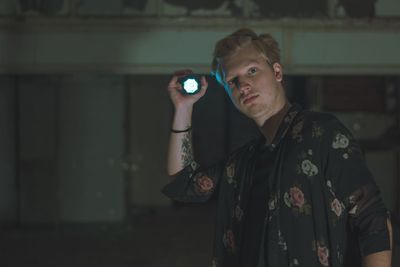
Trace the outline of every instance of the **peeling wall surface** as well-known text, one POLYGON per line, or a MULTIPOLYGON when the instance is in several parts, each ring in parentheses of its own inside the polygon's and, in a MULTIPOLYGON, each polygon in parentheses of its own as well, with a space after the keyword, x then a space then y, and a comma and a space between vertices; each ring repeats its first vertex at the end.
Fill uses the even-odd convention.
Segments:
POLYGON ((305 0, 301 1, 295 0, 270 1, 262 0, 194 0, 190 1, 180 0, 116 0, 112 1, 104 0, 82 0, 78 1, 68 0, 3 0, 0 4, 0 15, 12 15, 19 14, 31 16, 45 15, 46 16, 68 16, 72 15, 81 16, 151 16, 155 15, 162 16, 223 16, 269 18, 294 17, 300 18, 311 17, 317 18, 336 17, 368 18, 379 17, 395 17, 400 15, 400 3, 396 0, 305 0))
POLYGON ((188 1, 174 0, 142 0, 96 1, 92 0, 72 1, 66 0, 44 1, 7 0, 0 5, 0 49, 0 73, 34 73, 94 71, 102 71, 137 74, 149 73, 166 74, 178 68, 189 65, 201 72, 208 73, 213 46, 218 39, 241 27, 249 27, 260 33, 270 32, 279 40, 283 53, 283 62, 287 73, 296 74, 334 73, 353 74, 398 74, 400 70, 400 54, 396 51, 400 44, 400 2, 393 0, 308 0, 304 1, 292 0, 277 1, 249 0, 188 1))
MULTIPOLYGON (((0 71, 4 73, 32 73, 98 71, 103 71, 123 73, 160 73, 167 74, 178 68, 189 66, 200 72, 209 73, 212 52, 214 43, 231 31, 227 30, 180 30, 162 29, 144 30, 134 29, 122 32, 118 30, 103 30, 99 26, 92 28, 91 33, 84 30, 73 31, 63 27, 59 31, 19 33, 0 32, 0 71)), ((318 73, 343 74, 391 74, 400 73, 400 55, 397 51, 400 46, 400 36, 396 30, 370 29, 366 27, 361 29, 351 28, 344 30, 340 27, 328 28, 298 27, 294 29, 271 25, 266 27, 259 25, 255 29, 258 33, 269 32, 278 40, 282 49, 283 64, 287 73, 296 74, 314 74, 318 73)))

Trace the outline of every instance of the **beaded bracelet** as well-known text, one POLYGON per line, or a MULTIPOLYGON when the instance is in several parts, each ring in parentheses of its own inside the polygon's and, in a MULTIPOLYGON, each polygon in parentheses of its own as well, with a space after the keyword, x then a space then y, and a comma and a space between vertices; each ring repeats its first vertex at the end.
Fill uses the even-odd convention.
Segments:
POLYGON ((181 133, 188 132, 193 128, 191 126, 186 129, 184 130, 176 130, 171 128, 171 132, 174 133, 181 133))

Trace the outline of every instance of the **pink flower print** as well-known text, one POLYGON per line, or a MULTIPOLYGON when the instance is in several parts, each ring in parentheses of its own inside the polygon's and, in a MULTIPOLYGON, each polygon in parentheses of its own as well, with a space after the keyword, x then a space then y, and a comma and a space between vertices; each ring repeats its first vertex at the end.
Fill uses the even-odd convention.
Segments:
POLYGON ((203 193, 209 192, 214 186, 213 180, 211 179, 207 176, 204 175, 197 179, 197 183, 199 187, 199 191, 203 193))
POLYGON ((331 209, 339 218, 342 213, 342 205, 338 199, 336 198, 332 201, 331 205, 331 209))
POLYGON ((225 247, 232 250, 233 251, 235 246, 235 242, 234 235, 232 230, 227 230, 225 234, 224 235, 223 239, 225 247))
POLYGON ((322 266, 327 267, 329 266, 329 252, 328 248, 324 245, 317 243, 317 250, 319 262, 320 262, 322 266))
POLYGON ((304 205, 305 201, 303 192, 297 187, 291 187, 289 191, 290 199, 290 201, 293 206, 298 206, 296 207, 300 208, 304 205))

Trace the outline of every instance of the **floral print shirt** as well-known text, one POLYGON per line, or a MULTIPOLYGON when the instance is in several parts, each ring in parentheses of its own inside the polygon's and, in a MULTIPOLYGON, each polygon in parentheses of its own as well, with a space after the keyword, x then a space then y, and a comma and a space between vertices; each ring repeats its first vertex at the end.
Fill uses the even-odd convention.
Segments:
MULTIPOLYGON (((318 266, 328 267, 359 266, 361 257, 376 252, 390 249, 389 235, 386 224, 387 212, 380 197, 379 192, 365 163, 361 149, 351 134, 333 115, 303 110, 294 104, 285 116, 271 145, 275 152, 275 157, 268 182, 269 193, 265 207, 267 211, 263 224, 262 243, 265 248, 265 257, 260 257, 259 266, 277 267, 318 266)), ((256 148, 261 145, 264 139, 260 138, 250 142, 231 154, 226 160, 209 168, 204 169, 194 162, 177 174, 174 180, 163 188, 162 192, 174 200, 188 202, 203 202, 209 199, 213 193, 218 192, 218 210, 213 255, 211 266, 238 267, 242 261, 240 252, 246 216, 246 209, 255 169, 256 148)))

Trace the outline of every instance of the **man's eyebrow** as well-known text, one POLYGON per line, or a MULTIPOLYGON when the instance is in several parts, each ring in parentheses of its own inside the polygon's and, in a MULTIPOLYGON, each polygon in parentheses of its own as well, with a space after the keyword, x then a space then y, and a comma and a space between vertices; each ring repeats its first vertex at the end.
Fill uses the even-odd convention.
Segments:
MULTIPOLYGON (((260 64, 260 61, 259 61, 255 59, 252 59, 248 61, 244 63, 243 62, 243 67, 248 67, 249 65, 256 64, 260 64)), ((228 81, 234 78, 235 77, 230 77, 232 76, 228 73, 224 71, 224 77, 225 81, 228 81)))
POLYGON ((246 67, 252 64, 259 64, 260 62, 256 60, 251 60, 244 64, 245 68, 246 67))
MULTIPOLYGON (((249 61, 244 63, 243 66, 244 67, 248 67, 249 65, 256 64, 260 64, 260 62, 259 61, 252 59, 254 60, 249 60, 249 61)), ((230 73, 224 73, 228 75, 225 75, 225 80, 227 81, 235 77, 231 77, 229 74, 230 73), (227 79, 228 78, 230 79, 227 79)))

